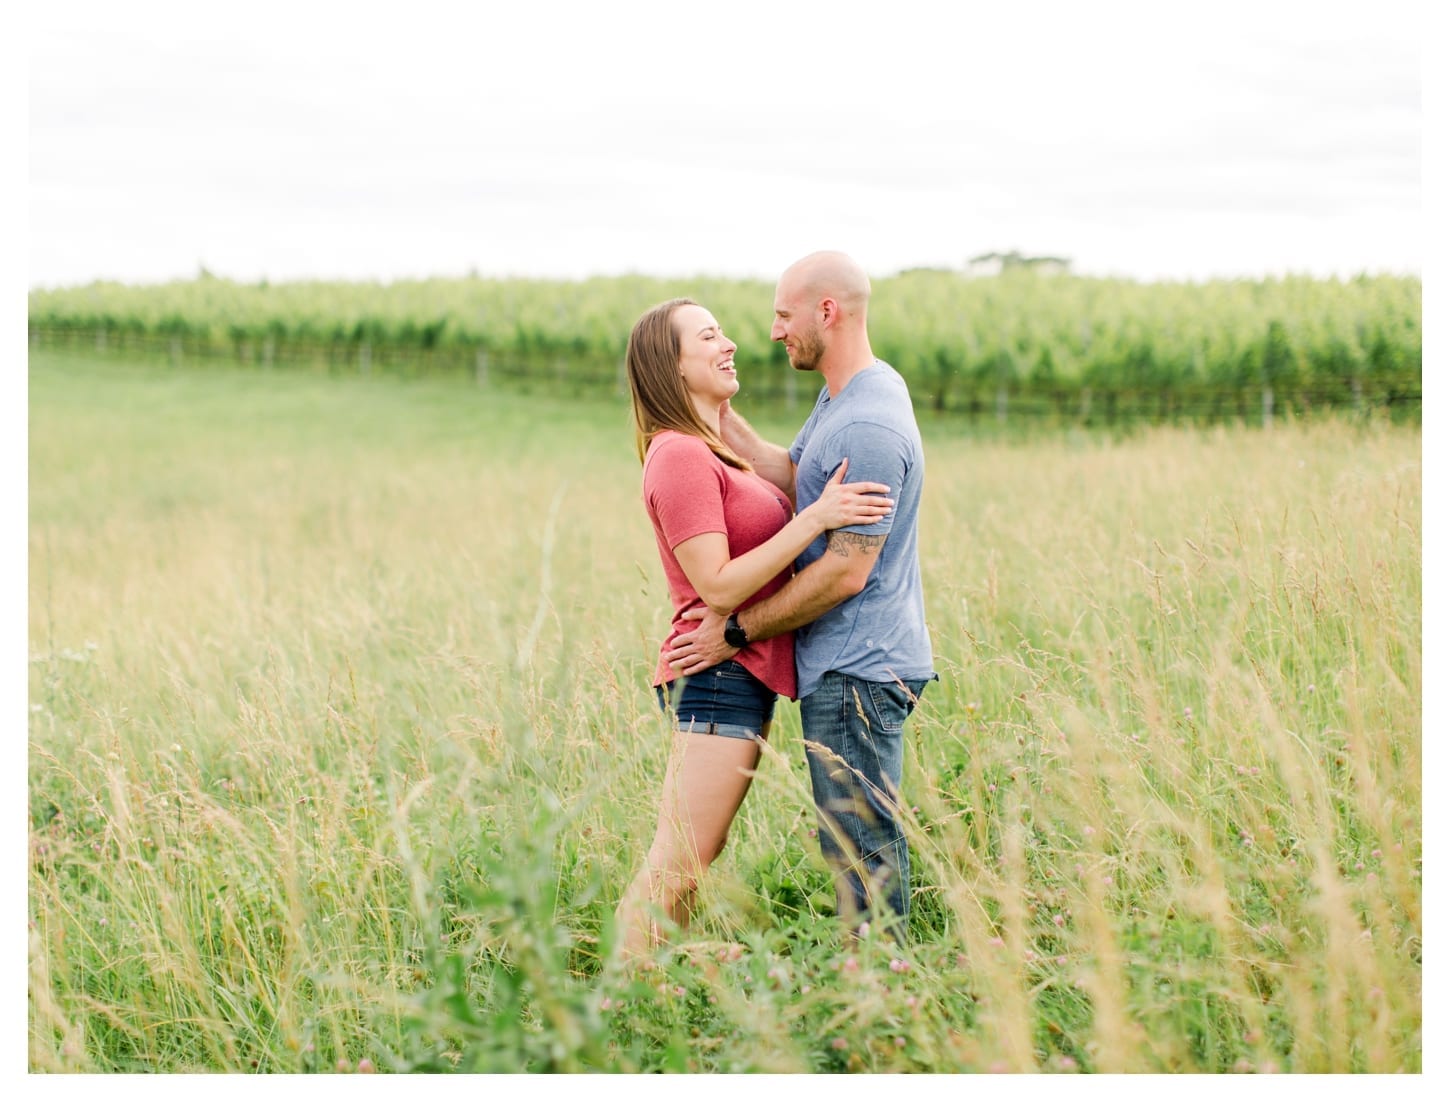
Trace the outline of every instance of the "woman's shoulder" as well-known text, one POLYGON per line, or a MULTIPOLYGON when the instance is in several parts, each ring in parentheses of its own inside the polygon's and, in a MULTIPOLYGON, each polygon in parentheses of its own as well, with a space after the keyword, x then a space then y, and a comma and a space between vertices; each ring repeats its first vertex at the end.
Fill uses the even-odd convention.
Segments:
POLYGON ((653 456, 667 451, 682 454, 714 456, 705 441, 699 437, 669 429, 665 429, 656 433, 651 439, 646 451, 646 463, 653 456))
POLYGON ((704 440, 695 436, 673 430, 661 430, 650 440, 644 460, 644 476, 646 483, 662 477, 661 470, 668 467, 673 476, 687 470, 708 470, 721 465, 704 440))
POLYGON ((657 431, 651 439, 650 446, 654 447, 674 443, 683 443, 689 445, 707 446, 702 438, 691 433, 668 428, 664 428, 657 431))

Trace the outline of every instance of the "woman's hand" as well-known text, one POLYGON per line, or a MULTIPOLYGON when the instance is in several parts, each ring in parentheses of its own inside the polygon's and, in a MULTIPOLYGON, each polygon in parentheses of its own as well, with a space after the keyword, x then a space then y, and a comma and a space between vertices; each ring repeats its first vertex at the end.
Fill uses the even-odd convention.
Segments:
POLYGON ((889 513, 894 503, 891 499, 884 496, 890 489, 887 485, 871 482, 843 483, 848 461, 845 458, 826 485, 817 501, 801 511, 801 515, 807 517, 820 526, 823 532, 851 526, 873 524, 889 513))

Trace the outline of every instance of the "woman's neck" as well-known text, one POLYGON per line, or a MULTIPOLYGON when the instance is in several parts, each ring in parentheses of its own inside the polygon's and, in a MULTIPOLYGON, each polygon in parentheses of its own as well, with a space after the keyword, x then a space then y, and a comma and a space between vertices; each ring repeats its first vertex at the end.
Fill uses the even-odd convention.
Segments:
POLYGON ((692 395, 690 400, 702 422, 713 432, 718 436, 721 432, 720 425, 720 410, 718 404, 712 404, 705 400, 696 397, 692 395))

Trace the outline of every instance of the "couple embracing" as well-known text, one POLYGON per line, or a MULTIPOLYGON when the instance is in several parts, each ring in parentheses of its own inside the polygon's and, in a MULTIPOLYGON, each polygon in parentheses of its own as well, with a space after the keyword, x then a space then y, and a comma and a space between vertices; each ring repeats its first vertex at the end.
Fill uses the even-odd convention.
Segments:
POLYGON ((867 327, 870 280, 858 264, 842 253, 822 251, 794 263, 777 282, 771 338, 784 344, 793 369, 820 373, 824 385, 811 413, 789 449, 764 441, 729 403, 738 390, 733 344, 706 307, 685 298, 664 302, 642 315, 630 335, 626 359, 643 473, 643 498, 654 528, 673 606, 672 629, 663 644, 653 681, 660 707, 673 719, 675 734, 653 844, 617 910, 618 947, 626 957, 642 954, 663 940, 661 920, 686 925, 701 875, 723 848, 731 823, 747 792, 780 695, 798 700, 823 855, 835 878, 838 913, 853 927, 875 915, 902 933, 910 900, 908 852, 900 811, 903 725, 933 673, 917 550, 917 522, 925 459, 908 391, 899 373, 872 354, 867 327))

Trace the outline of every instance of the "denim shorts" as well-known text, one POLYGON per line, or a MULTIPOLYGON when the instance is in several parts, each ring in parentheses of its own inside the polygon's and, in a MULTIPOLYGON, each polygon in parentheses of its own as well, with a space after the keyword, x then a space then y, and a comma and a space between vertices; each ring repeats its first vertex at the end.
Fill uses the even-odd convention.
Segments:
POLYGON ((662 711, 673 711, 677 727, 686 733, 701 733, 751 740, 761 737, 773 715, 777 694, 736 661, 726 661, 696 674, 656 687, 657 698, 662 711))

